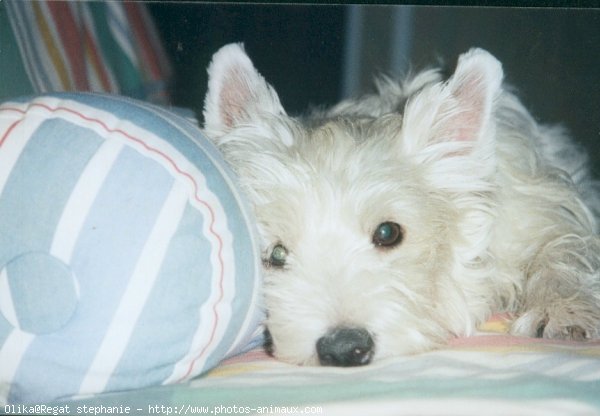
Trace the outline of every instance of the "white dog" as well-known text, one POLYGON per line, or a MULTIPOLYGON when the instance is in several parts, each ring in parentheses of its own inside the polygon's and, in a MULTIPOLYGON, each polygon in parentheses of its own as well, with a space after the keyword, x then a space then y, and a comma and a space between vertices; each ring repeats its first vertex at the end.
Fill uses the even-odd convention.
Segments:
POLYGON ((366 364, 382 357, 423 351, 443 344, 449 337, 468 335, 494 312, 513 312, 512 334, 581 340, 600 336, 600 243, 595 218, 600 207, 597 184, 592 181, 586 168, 587 158, 559 129, 538 125, 514 95, 502 87, 503 72, 500 63, 487 52, 474 48, 460 57, 454 74, 445 83, 437 70, 424 71, 398 84, 386 78, 377 80, 378 93, 342 103, 304 119, 287 116, 275 91, 256 70, 240 44, 229 44, 216 53, 209 68, 209 82, 204 111, 206 134, 214 140, 238 175, 254 207, 263 243, 267 321, 276 357, 296 364, 349 366, 366 364))

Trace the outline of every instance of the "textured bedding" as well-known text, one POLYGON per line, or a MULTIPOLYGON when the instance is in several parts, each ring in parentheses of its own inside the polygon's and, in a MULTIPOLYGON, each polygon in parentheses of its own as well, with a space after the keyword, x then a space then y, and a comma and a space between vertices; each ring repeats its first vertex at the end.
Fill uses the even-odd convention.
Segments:
POLYGON ((226 361, 206 375, 183 384, 79 399, 69 403, 74 414, 80 406, 91 406, 94 410, 102 406, 128 406, 133 414, 241 414, 268 414, 379 415, 499 415, 516 414, 539 415, 587 415, 600 414, 600 342, 577 343, 513 337, 506 334, 506 324, 502 318, 496 318, 484 325, 475 337, 456 339, 440 350, 413 356, 398 357, 377 362, 370 366, 355 368, 296 367, 275 360, 258 349, 226 361))

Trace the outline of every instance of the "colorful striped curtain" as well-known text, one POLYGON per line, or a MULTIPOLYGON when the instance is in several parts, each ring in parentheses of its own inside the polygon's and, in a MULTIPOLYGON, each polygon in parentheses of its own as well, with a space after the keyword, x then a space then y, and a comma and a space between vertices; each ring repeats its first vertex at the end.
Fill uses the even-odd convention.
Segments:
POLYGON ((167 85, 171 72, 169 63, 150 15, 143 3, 135 2, 26 1, 15 0, 0 1, 0 99, 27 94, 61 91, 89 91, 115 93, 164 104, 169 102, 167 85))

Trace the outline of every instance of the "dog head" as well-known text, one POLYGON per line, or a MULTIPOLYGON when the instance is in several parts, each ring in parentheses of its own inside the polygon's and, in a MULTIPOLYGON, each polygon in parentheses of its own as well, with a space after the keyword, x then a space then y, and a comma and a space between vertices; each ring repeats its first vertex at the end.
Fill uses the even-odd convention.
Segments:
POLYGON ((473 308, 482 308, 485 301, 484 290, 470 276, 485 263, 482 258, 491 221, 488 177, 494 169, 494 134, 493 107, 500 90, 502 71, 498 62, 486 52, 474 49, 461 57, 454 75, 445 83, 431 70, 400 85, 381 81, 379 94, 360 100, 343 102, 328 112, 307 121, 287 115, 273 87, 258 73, 240 44, 229 44, 216 53, 209 68, 209 84, 204 113, 206 134, 215 141, 237 174, 255 209, 263 245, 267 323, 276 357, 292 363, 348 366, 365 364, 376 358, 425 350, 443 342, 450 334, 467 332, 473 325, 473 308))

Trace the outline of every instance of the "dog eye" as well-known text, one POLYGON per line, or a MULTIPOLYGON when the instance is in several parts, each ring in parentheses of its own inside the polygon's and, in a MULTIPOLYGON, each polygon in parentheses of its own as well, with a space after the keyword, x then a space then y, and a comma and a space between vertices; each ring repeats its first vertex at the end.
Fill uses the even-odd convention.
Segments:
POLYGON ((373 235, 372 240, 373 244, 380 247, 392 247, 397 245, 401 243, 403 239, 404 235, 403 228, 399 224, 392 222, 384 222, 379 225, 375 231, 373 235))
POLYGON ((285 265, 288 254, 288 250, 284 245, 280 244, 276 244, 273 248, 271 252, 270 256, 267 262, 267 265, 281 268, 285 265))

